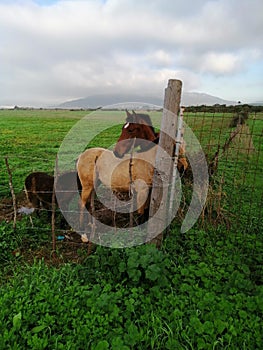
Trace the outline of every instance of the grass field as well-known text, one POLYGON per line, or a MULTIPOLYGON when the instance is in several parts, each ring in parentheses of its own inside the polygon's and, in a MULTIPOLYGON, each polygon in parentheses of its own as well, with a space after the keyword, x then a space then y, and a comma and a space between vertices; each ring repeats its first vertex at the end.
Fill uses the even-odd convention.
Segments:
MULTIPOLYGON (((250 116, 247 127, 230 145, 226 152, 222 153, 222 146, 228 140, 233 129, 228 128, 231 115, 187 114, 184 119, 196 135, 210 160, 220 145, 218 169, 211 182, 208 206, 203 218, 191 230, 184 234, 180 233, 180 220, 175 220, 160 250, 151 245, 144 245, 132 248, 112 249, 98 246, 89 257, 85 245, 57 241, 57 250, 52 253, 51 228, 45 217, 33 217, 33 228, 27 216, 19 220, 15 232, 9 219, 0 221, 0 349, 73 349, 112 350, 179 349, 262 349, 263 283, 262 172, 263 168, 262 143, 262 115, 250 116), (247 150, 251 147, 250 137, 253 142, 253 151, 247 150)), ((53 172, 57 153, 64 139, 70 140, 68 150, 74 149, 73 155, 84 147, 86 135, 92 139, 85 147, 109 147, 116 141, 125 117, 123 112, 109 112, 98 120, 98 115, 86 111, 38 110, 1 110, 0 115, 0 210, 4 210, 6 200, 11 198, 5 161, 6 156, 12 172, 14 189, 17 196, 22 191, 25 177, 32 171, 42 171, 53 172), (73 128, 75 132, 72 141, 68 132, 73 128)), ((186 202, 191 191, 186 180, 183 184, 186 202)), ((154 111, 151 115, 157 126, 161 114, 154 111)))

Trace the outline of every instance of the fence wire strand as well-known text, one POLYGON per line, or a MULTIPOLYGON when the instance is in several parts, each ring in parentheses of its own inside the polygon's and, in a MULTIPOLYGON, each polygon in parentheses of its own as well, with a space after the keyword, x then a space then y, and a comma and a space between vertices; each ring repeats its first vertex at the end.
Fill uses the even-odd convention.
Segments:
MULTIPOLYGON (((199 141, 207 158, 208 163, 213 160, 218 151, 218 163, 216 171, 210 179, 211 187, 210 193, 212 198, 208 198, 209 206, 216 208, 211 210, 211 217, 204 217, 206 221, 213 220, 212 216, 217 211, 221 210, 222 215, 229 221, 249 227, 263 215, 262 211, 263 205, 262 176, 263 170, 262 139, 263 119, 262 114, 255 112, 250 112, 249 117, 243 124, 231 125, 238 111, 229 112, 222 107, 218 108, 211 108, 202 112, 197 108, 185 108, 184 119, 199 141)), ((17 196, 22 198, 25 177, 32 171, 44 171, 49 164, 49 173, 52 174, 56 155, 55 150, 51 150, 43 156, 27 155, 11 152, 0 158, 2 165, 0 169, 0 212, 9 211, 13 208, 12 201, 8 201, 11 197, 8 181, 8 175, 4 165, 4 160, 7 156, 13 179, 13 188, 17 196)), ((187 211, 187 198, 183 197, 182 201, 183 211, 187 211)), ((41 208, 41 212, 48 210, 41 208)), ((54 142, 50 139, 50 145, 54 142)), ((184 183, 189 184, 190 180, 184 183)), ((2 214, 0 219, 4 219, 2 214)))

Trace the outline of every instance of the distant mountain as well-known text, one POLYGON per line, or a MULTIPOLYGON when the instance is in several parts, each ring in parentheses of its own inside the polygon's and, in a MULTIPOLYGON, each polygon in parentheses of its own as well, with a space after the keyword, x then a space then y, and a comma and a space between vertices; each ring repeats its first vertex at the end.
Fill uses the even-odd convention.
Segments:
POLYGON ((181 104, 185 106, 189 106, 202 105, 212 106, 216 104, 224 105, 234 105, 238 103, 236 101, 226 100, 220 98, 215 96, 204 93, 192 92, 185 92, 184 94, 183 92, 181 104))
POLYGON ((83 98, 78 99, 64 102, 57 107, 62 108, 85 108, 83 109, 90 108, 96 108, 113 105, 118 104, 123 104, 126 102, 135 102, 143 104, 151 104, 159 106, 162 106, 163 102, 161 98, 149 96, 144 96, 129 94, 131 95, 125 94, 107 94, 103 95, 99 93, 98 95, 94 95, 83 98))
POLYGON ((263 101, 259 102, 249 103, 250 105, 255 106, 263 106, 263 101))
MULTIPOLYGON (((106 106, 117 104, 122 104, 126 102, 136 102, 146 107, 149 105, 163 106, 163 98, 159 97, 145 95, 145 96, 129 94, 109 94, 99 95, 100 94, 74 100, 67 101, 57 106, 58 108, 73 109, 81 108, 86 109, 91 108, 93 109, 106 106)), ((182 98, 181 105, 185 106, 206 105, 224 104, 229 105, 233 105, 237 103, 234 101, 230 101, 219 98, 208 94, 195 92, 184 92, 182 98)))

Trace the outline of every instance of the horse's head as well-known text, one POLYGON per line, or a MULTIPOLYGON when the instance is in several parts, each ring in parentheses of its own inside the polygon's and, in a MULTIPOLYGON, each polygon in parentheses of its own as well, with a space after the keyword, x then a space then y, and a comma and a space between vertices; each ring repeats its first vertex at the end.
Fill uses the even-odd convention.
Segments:
POLYGON ((151 120, 149 116, 145 114, 138 114, 133 111, 130 113, 126 110, 127 117, 126 119, 126 123, 123 125, 121 134, 113 151, 116 157, 122 158, 131 148, 133 146, 135 147, 140 146, 142 150, 149 144, 149 141, 154 142, 159 135, 155 133, 151 120))

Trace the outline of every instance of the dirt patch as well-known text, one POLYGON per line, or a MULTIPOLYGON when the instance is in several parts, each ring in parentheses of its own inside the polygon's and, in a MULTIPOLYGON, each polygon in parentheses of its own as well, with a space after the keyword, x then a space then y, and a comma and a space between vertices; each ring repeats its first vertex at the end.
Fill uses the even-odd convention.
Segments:
MULTIPOLYGON (((52 241, 51 225, 47 227, 46 223, 50 223, 50 218, 48 218, 47 211, 43 210, 40 214, 40 220, 36 221, 37 213, 35 212, 29 215, 17 213, 17 221, 19 221, 24 217, 28 217, 27 225, 27 229, 29 233, 24 236, 20 237, 19 248, 11 252, 13 256, 30 264, 36 260, 43 260, 48 264, 55 266, 70 262, 76 263, 80 263, 84 261, 90 253, 96 249, 95 245, 90 246, 88 243, 82 242, 80 235, 69 227, 60 227, 60 218, 63 216, 59 213, 56 214, 55 237, 56 235, 55 250, 52 241), (31 229, 34 234, 39 231, 39 242, 37 237, 30 236, 31 229), (49 236, 48 240, 41 238, 41 232, 45 231, 45 237, 49 236), (40 225, 43 221, 43 226, 40 225)), ((114 227, 129 227, 130 223, 130 218, 129 213, 117 213, 106 207, 110 204, 113 209, 115 204, 106 203, 102 204, 99 199, 96 199, 94 204, 95 206, 94 217, 105 224, 114 227)), ((13 221, 14 217, 14 211, 12 198, 2 198, 0 201, 0 223, 4 222, 8 223, 13 221)), ((18 212, 22 208, 31 208, 24 192, 22 192, 16 195, 17 208, 18 212)), ((129 199, 129 195, 118 194, 118 199, 125 203, 129 199)), ((134 225, 137 225, 137 218, 134 214, 134 225)), ((78 214, 75 219, 78 220, 78 214)), ((108 200, 113 200, 112 197, 108 200)))
MULTIPOLYGON (((96 219, 101 220, 106 224, 115 226, 115 224, 120 227, 125 227, 125 220, 126 222, 130 214, 118 214, 118 206, 115 213, 113 209, 108 208, 114 208, 114 199, 113 195, 110 199, 108 198, 104 200, 104 204, 101 203, 99 199, 95 199, 95 208, 94 215, 96 219)), ((14 210, 12 198, 10 197, 0 199, 0 221, 11 222, 14 218, 14 210)), ((20 220, 24 214, 19 212, 21 208, 26 208, 30 209, 31 205, 25 195, 24 191, 23 191, 16 195, 17 216, 17 220, 20 220)), ((116 193, 116 197, 124 203, 130 199, 129 195, 121 193, 116 193)), ((100 192, 100 195, 103 196, 103 192, 100 192)), ((45 209, 42 210, 44 213, 45 209)))
MULTIPOLYGON (((3 221, 7 222, 11 222, 13 220, 14 216, 14 211, 12 198, 2 198, 0 201, 0 223, 3 221)), ((23 191, 16 195, 16 200, 17 208, 23 207, 27 207, 29 206, 28 201, 26 197, 24 192, 23 191)), ((17 214, 17 218, 19 221, 22 217, 22 214, 17 214)))
MULTIPOLYGON (((80 237, 77 233, 75 237, 76 241, 70 240, 66 238, 60 242, 56 242, 56 248, 54 252, 51 242, 42 243, 40 247, 34 248, 30 247, 26 242, 23 242, 22 246, 18 249, 12 252, 15 257, 24 261, 30 264, 37 260, 44 260, 46 264, 54 266, 58 266, 62 265, 66 263, 82 263, 87 257, 90 253, 88 244, 81 242, 80 237)), ((91 246, 93 252, 96 246, 91 246)))

